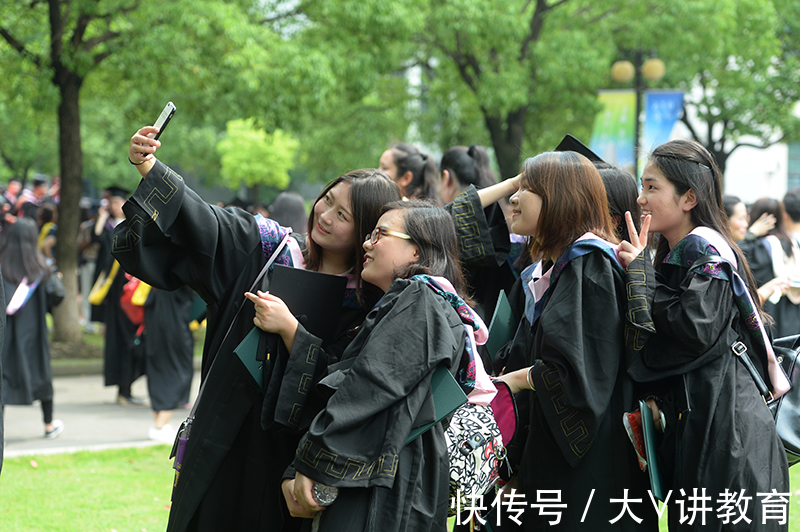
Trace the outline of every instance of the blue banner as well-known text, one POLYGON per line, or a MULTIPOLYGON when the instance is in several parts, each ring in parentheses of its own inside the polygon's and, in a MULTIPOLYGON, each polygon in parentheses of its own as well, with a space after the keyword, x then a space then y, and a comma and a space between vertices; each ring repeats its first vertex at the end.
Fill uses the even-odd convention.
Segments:
POLYGON ((643 136, 641 140, 641 149, 639 153, 639 171, 640 175, 643 168, 647 161, 647 157, 656 147, 669 141, 673 129, 682 112, 684 92, 680 91, 647 91, 645 95, 645 115, 643 131, 643 136))

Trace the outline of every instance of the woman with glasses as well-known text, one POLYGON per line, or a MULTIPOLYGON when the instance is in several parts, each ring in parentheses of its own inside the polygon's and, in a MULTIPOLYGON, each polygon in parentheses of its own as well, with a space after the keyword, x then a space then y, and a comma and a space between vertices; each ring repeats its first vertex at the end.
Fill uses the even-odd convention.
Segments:
MULTIPOLYGON (((162 144, 152 138, 158 129, 145 126, 131 138, 128 157, 144 179, 125 205, 127 220, 115 229, 113 254, 127 272, 158 288, 173 290, 188 284, 207 303, 208 325, 203 355, 203 390, 172 500, 168 530, 297 530, 302 521, 290 518, 280 491, 282 474, 293 458, 296 444, 324 400, 316 395, 314 384, 330 362, 338 359, 380 294, 362 281, 363 235, 374 228, 384 204, 401 199, 397 185, 376 169, 356 170, 329 182, 315 202, 308 219, 307 234, 292 233, 272 220, 234 208, 224 209, 208 204, 186 186, 182 178, 152 155, 162 144), (338 322, 334 339, 325 344, 303 327, 279 298, 247 296, 259 307, 259 327, 280 336, 277 358, 308 369, 291 373, 297 380, 283 383, 262 390, 233 351, 254 327, 255 304, 244 303, 237 318, 237 310, 264 265, 288 234, 287 242, 274 263, 348 277, 348 288, 342 306, 330 309, 331 318, 338 322)), ((271 272, 267 273, 260 290, 268 290, 271 272)))
POLYGON ((401 531, 445 530, 448 507, 449 468, 442 422, 409 443, 405 443, 411 429, 435 421, 429 382, 436 367, 443 366, 455 373, 467 348, 485 340, 486 328, 465 301, 463 277, 457 257, 456 231, 451 216, 443 209, 432 204, 412 201, 388 204, 375 229, 365 237, 363 279, 385 291, 384 297, 368 315, 361 330, 320 386, 327 387, 330 397, 299 444, 293 466, 296 471, 292 496, 287 503, 317 514, 318 530, 401 531), (322 507, 314 485, 338 488, 338 496, 330 506, 322 507))

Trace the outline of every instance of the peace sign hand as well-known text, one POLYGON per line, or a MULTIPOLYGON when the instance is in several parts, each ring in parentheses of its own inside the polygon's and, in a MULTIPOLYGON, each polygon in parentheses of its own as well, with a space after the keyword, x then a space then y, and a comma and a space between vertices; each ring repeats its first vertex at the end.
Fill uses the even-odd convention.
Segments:
POLYGON ((627 268, 646 246, 651 218, 649 214, 644 217, 640 233, 637 235, 635 226, 630 211, 626 211, 625 217, 630 237, 630 242, 624 240, 618 245, 617 254, 623 267, 627 268))

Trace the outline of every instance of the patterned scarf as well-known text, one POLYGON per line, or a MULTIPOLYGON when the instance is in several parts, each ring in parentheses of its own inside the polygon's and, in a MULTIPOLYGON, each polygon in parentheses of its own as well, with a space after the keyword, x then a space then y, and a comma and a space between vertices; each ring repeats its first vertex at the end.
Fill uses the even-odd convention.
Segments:
POLYGON ((427 275, 414 275, 409 279, 423 282, 436 293, 448 302, 460 317, 467 336, 466 348, 467 362, 461 365, 457 377, 458 381, 467 394, 469 403, 487 405, 493 398, 497 391, 486 372, 477 349, 477 345, 484 345, 488 338, 488 329, 482 320, 461 297, 457 295, 451 283, 445 277, 434 277, 427 275))
POLYGON ((733 288, 734 298, 749 334, 755 345, 765 350, 767 354, 768 372, 772 385, 773 397, 778 398, 792 387, 779 364, 754 302, 745 282, 736 271, 738 263, 735 253, 724 238, 715 230, 705 227, 697 227, 671 249, 662 263, 688 268, 701 257, 708 255, 720 255, 725 261, 706 263, 696 270, 698 274, 730 282, 733 288))

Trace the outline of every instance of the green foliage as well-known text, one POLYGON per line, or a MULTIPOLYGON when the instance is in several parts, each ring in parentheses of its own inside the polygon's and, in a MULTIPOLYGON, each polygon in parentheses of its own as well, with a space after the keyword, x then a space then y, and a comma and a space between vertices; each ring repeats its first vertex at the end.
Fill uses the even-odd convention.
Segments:
POLYGON ((227 136, 217 144, 217 150, 221 157, 221 175, 226 186, 235 189, 243 184, 251 187, 257 185, 266 185, 285 190, 290 180, 288 172, 293 166, 298 143, 292 136, 279 129, 270 134, 266 133, 263 129, 256 127, 254 119, 229 121, 227 125, 227 136))

